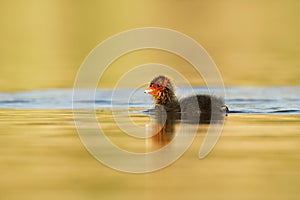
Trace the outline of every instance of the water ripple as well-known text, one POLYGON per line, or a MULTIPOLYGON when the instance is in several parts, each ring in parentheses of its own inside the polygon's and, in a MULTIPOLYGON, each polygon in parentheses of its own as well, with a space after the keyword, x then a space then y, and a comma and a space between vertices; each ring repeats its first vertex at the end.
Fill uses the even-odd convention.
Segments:
MULTIPOLYGON (((291 86, 285 87, 232 87, 226 88, 226 104, 229 108, 231 114, 239 113, 240 114, 255 114, 259 113, 264 114, 300 114, 300 86, 291 86)), ((72 89, 54 89, 52 90, 28 91, 24 92, 8 93, 0 93, 0 108, 5 109, 72 109, 72 89)), ((119 91, 118 99, 112 99, 113 90, 97 90, 95 96, 95 102, 84 98, 76 102, 82 108, 94 108, 99 109, 108 108, 106 109, 117 108, 123 109, 132 108, 145 108, 145 110, 153 106, 153 100, 150 96, 143 93, 143 90, 136 90, 130 98, 129 100, 125 98, 126 94, 133 91, 124 89, 119 91)), ((179 87, 176 94, 180 97, 187 96, 193 92, 188 89, 183 87, 179 87)), ((195 87, 194 90, 197 93, 209 93, 205 87, 195 87)))

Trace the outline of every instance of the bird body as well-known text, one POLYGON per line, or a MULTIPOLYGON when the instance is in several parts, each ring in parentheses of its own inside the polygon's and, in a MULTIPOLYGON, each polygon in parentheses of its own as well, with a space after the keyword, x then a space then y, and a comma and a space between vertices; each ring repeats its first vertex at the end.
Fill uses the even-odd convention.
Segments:
POLYGON ((223 119, 226 114, 227 116, 228 109, 224 103, 224 99, 215 96, 199 94, 186 97, 178 100, 175 94, 175 89, 174 85, 168 77, 164 76, 159 76, 154 78, 151 82, 149 86, 144 92, 151 95, 155 100, 155 107, 161 109, 163 108, 166 112, 180 113, 181 119, 188 119, 188 121, 198 122, 203 123, 207 123, 211 121, 211 119, 216 120, 223 119))

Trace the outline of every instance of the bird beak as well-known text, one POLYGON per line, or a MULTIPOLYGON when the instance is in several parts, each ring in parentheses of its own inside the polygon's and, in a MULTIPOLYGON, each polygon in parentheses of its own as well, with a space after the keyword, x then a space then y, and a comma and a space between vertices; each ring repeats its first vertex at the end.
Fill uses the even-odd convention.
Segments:
POLYGON ((148 94, 154 91, 152 90, 154 89, 148 88, 143 92, 147 94, 148 94))

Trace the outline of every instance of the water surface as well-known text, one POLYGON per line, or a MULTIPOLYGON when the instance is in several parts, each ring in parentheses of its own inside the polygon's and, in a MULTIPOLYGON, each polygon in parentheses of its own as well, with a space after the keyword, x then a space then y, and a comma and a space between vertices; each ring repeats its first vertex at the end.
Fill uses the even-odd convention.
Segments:
MULTIPOLYGON (((224 128, 216 146, 206 158, 199 160, 198 153, 207 131, 208 125, 204 124, 200 125, 194 141, 188 150, 173 164, 156 172, 137 175, 118 172, 102 164, 93 157, 84 147, 78 136, 74 123, 72 109, 72 90, 56 90, 34 91, 0 94, 0 178, 0 199, 72 199, 76 200, 87 199, 201 199, 221 200, 225 197, 232 199, 264 199, 281 200, 285 199, 296 200, 300 199, 300 142, 299 87, 235 87, 226 89, 226 103, 230 108, 231 112, 225 120, 224 128)), ((137 139, 124 134, 116 124, 110 108, 112 104, 111 95, 112 90, 98 90, 96 96, 96 115, 106 135, 118 146, 129 151, 140 152, 158 149, 173 137, 166 138, 154 137, 150 140, 137 139)), ((120 112, 129 106, 131 119, 138 125, 142 127, 148 124, 151 116, 145 111, 153 105, 152 99, 141 91, 137 90, 131 97, 129 103, 121 99, 113 103, 120 112)), ((189 91, 179 87, 178 96, 188 95, 189 91)), ((82 98, 80 105, 84 108, 91 103, 82 98)), ((203 88, 195 88, 202 93, 208 92, 203 88)))
MULTIPOLYGON (((300 114, 300 86, 282 86, 280 87, 232 87, 226 88, 226 103, 230 109, 230 113, 246 113, 251 114, 255 113, 268 114, 276 113, 293 114, 300 114)), ((51 90, 32 91, 9 93, 0 93, 0 108, 17 109, 72 109, 72 89, 55 89, 51 90)), ((97 90, 95 96, 95 109, 111 108, 112 107, 122 109, 130 107, 131 108, 150 108, 153 104, 153 100, 141 90, 137 90, 131 95, 130 99, 124 98, 123 95, 133 91, 128 89, 118 90, 119 98, 112 98, 113 90, 105 90, 97 90)), ((193 92, 189 89, 183 87, 179 87, 177 93, 179 97, 189 96, 188 95, 193 92)), ((80 100, 79 104, 81 108, 86 108, 90 106, 91 102, 84 98, 80 100)), ((206 88, 198 87, 193 88, 196 93, 209 93, 206 88)))

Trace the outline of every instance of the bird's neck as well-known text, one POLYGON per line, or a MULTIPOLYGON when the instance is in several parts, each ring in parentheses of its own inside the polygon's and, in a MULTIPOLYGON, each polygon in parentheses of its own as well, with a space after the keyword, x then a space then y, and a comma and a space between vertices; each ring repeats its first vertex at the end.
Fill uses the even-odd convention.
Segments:
POLYGON ((175 107, 179 106, 179 104, 178 100, 173 91, 169 90, 165 90, 161 92, 160 92, 158 96, 155 99, 155 104, 160 105, 166 106, 169 107, 175 107))

